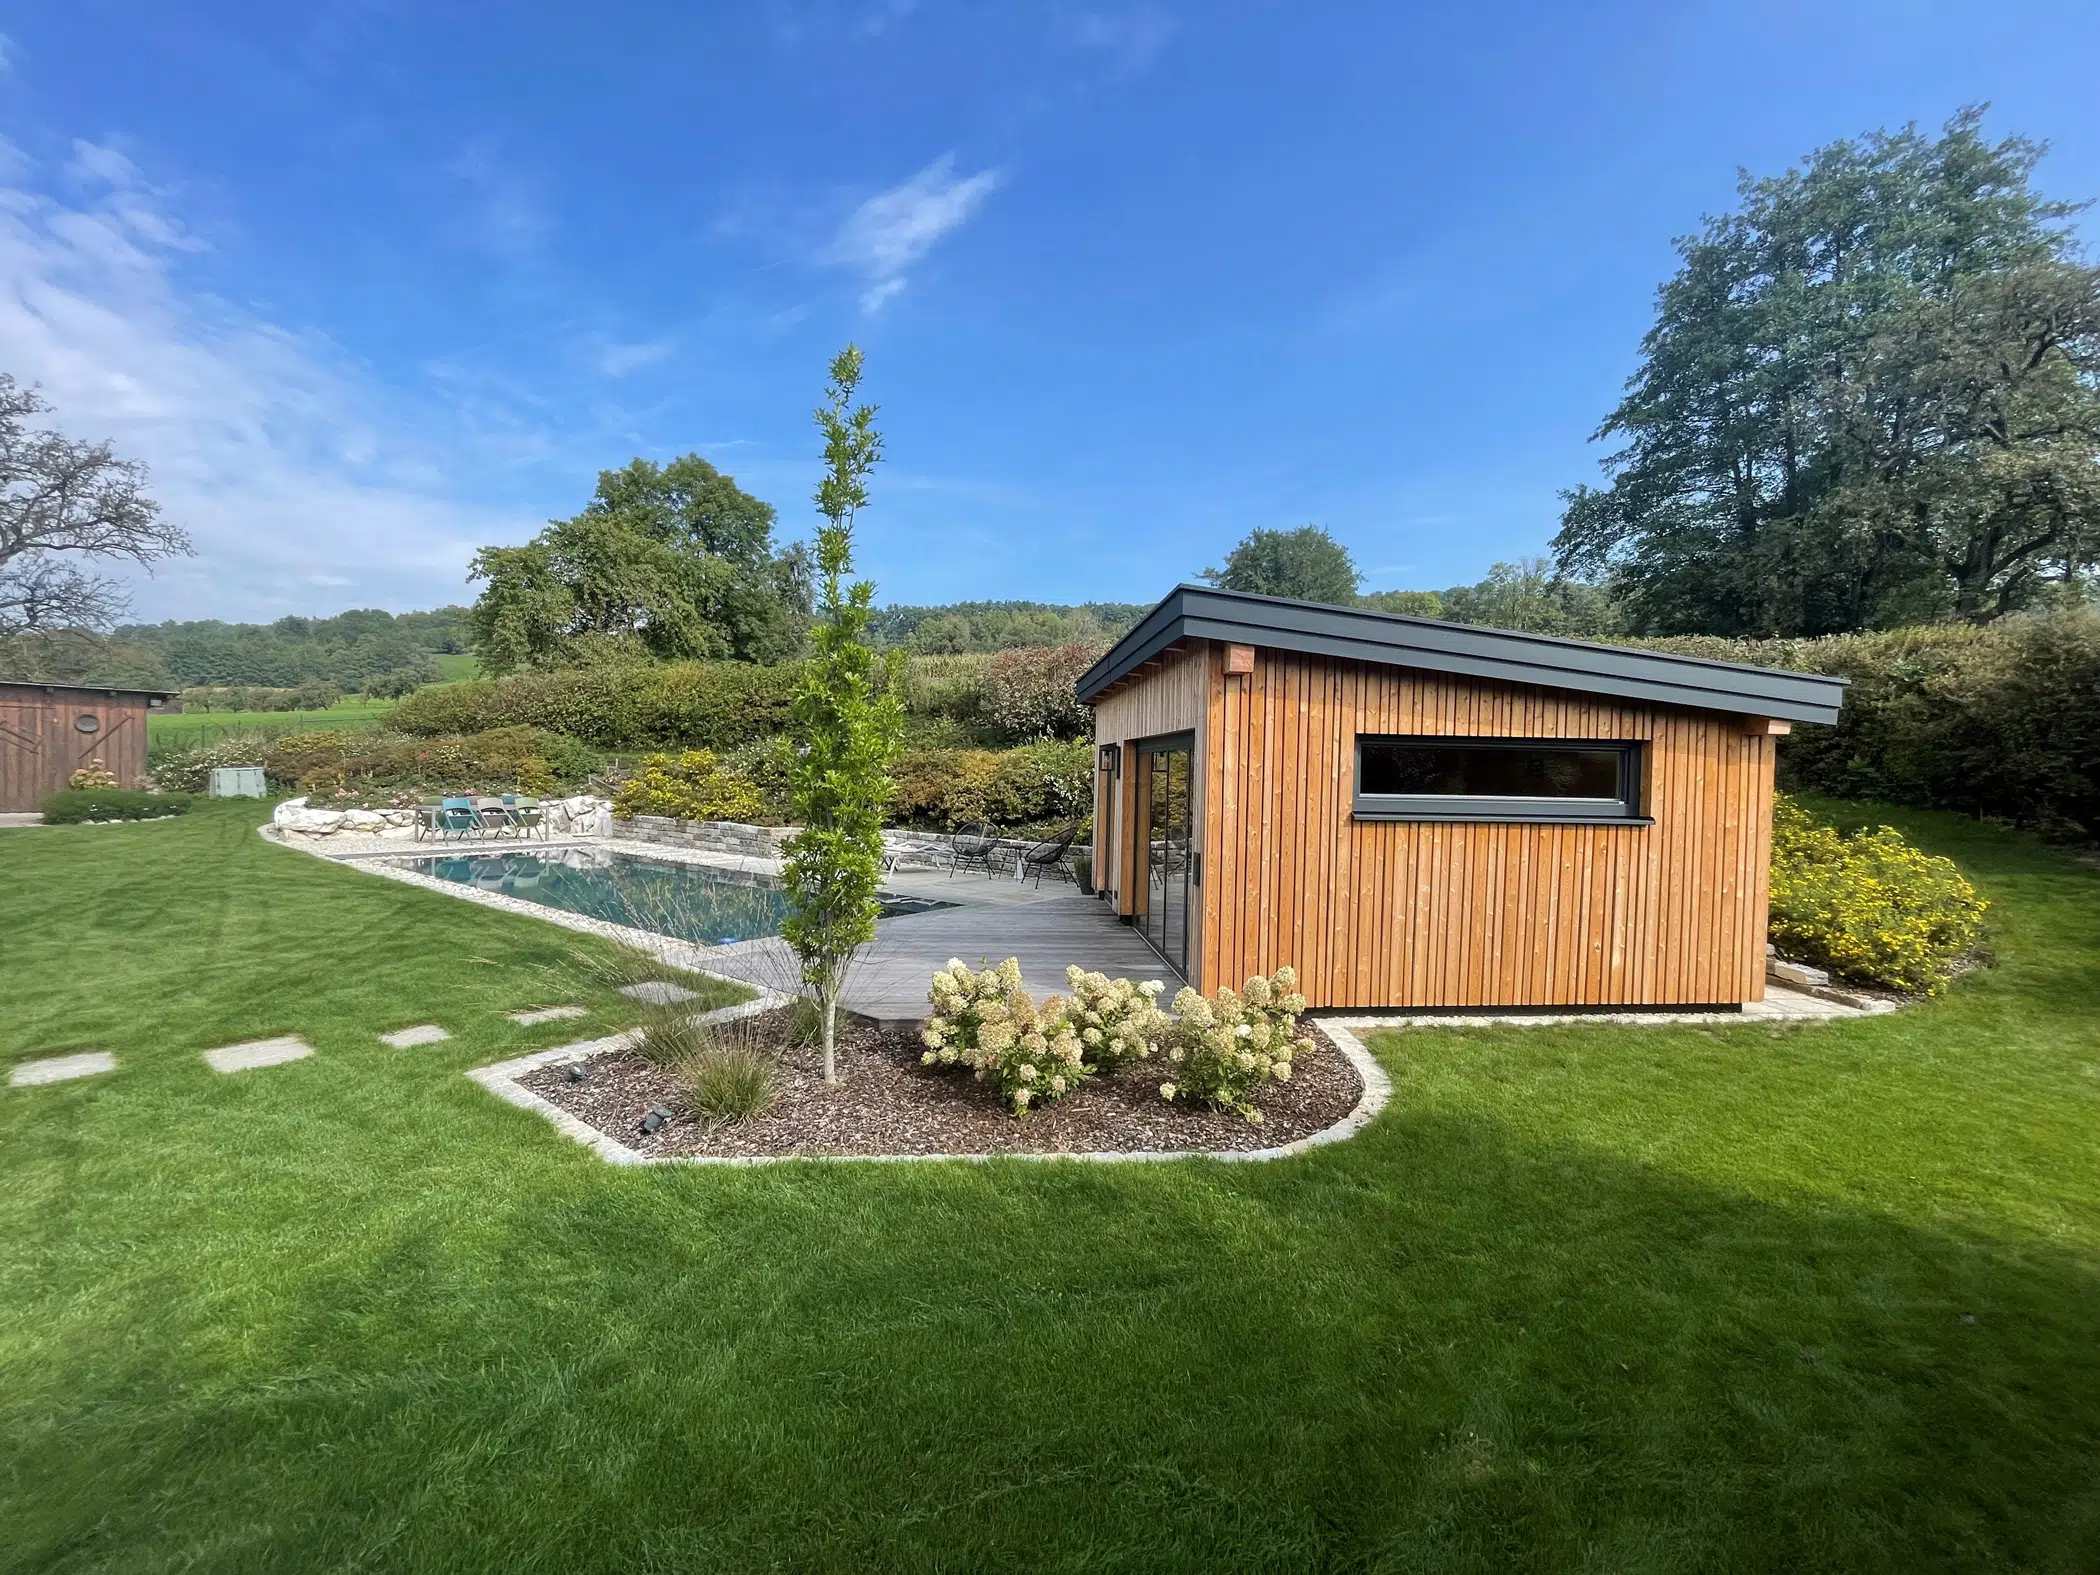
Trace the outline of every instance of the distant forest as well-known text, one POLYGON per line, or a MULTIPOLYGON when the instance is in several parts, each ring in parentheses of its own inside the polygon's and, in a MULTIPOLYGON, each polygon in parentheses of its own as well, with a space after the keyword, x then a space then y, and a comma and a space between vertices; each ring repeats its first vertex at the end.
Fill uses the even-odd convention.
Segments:
POLYGON ((463 607, 396 615, 377 609, 352 610, 327 618, 286 617, 263 625, 210 620, 121 626, 107 636, 74 629, 27 634, 0 643, 0 679, 164 689, 232 685, 280 688, 326 682, 348 691, 438 681, 437 655, 466 652, 470 636, 463 607))

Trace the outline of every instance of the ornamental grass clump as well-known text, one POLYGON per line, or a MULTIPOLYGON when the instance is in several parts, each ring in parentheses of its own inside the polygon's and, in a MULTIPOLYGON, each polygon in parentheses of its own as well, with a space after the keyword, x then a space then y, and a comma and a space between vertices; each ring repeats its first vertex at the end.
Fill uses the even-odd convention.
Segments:
POLYGON ((1297 1020, 1307 1005, 1297 990, 1296 971, 1287 964, 1271 976, 1248 978, 1241 993, 1222 988, 1213 999, 1185 987, 1172 1001, 1176 1018, 1166 1038, 1169 1079, 1160 1085, 1160 1096, 1169 1101, 1195 1099, 1235 1111, 1253 1125, 1264 1120, 1253 1099, 1267 1083, 1289 1081, 1294 1056, 1312 1048, 1310 1039, 1296 1036, 1297 1020))
POLYGON ((934 1009, 922 1033, 922 1064, 969 1066, 976 1080, 993 1083, 1016 1116, 1024 1118, 1032 1107, 1070 1094, 1091 1074, 1082 1057, 1081 1039, 1068 1018, 1066 1004, 1054 995, 1039 1007, 1024 986, 1017 958, 1008 958, 995 969, 976 971, 956 958, 934 973, 928 999, 934 1009))
POLYGON ((1136 983, 1128 979, 1115 979, 1071 965, 1066 971, 1070 992, 1066 1005, 1067 1020, 1080 1038, 1082 1060, 1089 1066, 1106 1070, 1152 1055, 1171 1024, 1155 1003, 1165 986, 1158 980, 1136 983))
POLYGON ((1979 938, 1986 905, 1950 859, 1925 854, 1888 826, 1846 835, 1815 821, 1787 795, 1775 795, 1770 883, 1769 937, 1783 955, 1819 965, 1851 979, 1932 995, 1945 990, 1954 964, 1979 938))

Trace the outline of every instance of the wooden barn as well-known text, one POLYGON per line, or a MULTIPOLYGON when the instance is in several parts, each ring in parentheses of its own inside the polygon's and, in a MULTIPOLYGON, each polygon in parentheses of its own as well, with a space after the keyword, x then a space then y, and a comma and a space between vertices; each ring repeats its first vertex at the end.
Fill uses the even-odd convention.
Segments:
POLYGON ((1311 1006, 1348 1008, 1728 1006, 1762 999, 1775 738, 1795 723, 1835 721, 1845 688, 1839 679, 1185 585, 1168 596, 1079 681, 1097 722, 1095 883, 1170 965, 1206 993, 1293 963, 1311 1006))
POLYGON ((147 713, 172 707, 178 697, 171 693, 11 682, 0 682, 0 812, 34 811, 48 794, 65 789, 73 772, 99 759, 124 787, 133 787, 147 769, 147 713))

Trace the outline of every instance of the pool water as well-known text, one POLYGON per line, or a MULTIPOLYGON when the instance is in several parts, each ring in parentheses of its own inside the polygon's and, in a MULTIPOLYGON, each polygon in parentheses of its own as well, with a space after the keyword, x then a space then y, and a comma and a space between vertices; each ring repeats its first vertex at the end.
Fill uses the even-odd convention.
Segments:
MULTIPOLYGON (((656 934, 704 944, 720 944, 779 935, 787 908, 779 882, 765 876, 595 849, 559 849, 539 853, 497 852, 432 856, 400 861, 404 867, 449 881, 656 934)), ((944 902, 881 893, 883 916, 949 906, 944 902)))

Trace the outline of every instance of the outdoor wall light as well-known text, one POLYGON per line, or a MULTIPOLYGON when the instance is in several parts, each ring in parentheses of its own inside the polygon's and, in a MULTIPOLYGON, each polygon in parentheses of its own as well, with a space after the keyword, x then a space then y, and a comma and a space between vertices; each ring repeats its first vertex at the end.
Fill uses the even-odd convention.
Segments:
POLYGON ((571 1084, 580 1084, 588 1081, 588 1069, 581 1063, 572 1063, 566 1068, 565 1075, 566 1081, 571 1084))
POLYGON ((1103 772, 1113 777, 1120 775, 1120 764, 1121 752, 1119 744, 1111 743, 1100 747, 1100 767, 1103 772))
POLYGON ((661 1130, 670 1120, 672 1113, 665 1105, 659 1103, 652 1105, 639 1124, 640 1130, 646 1134, 653 1134, 661 1130))

